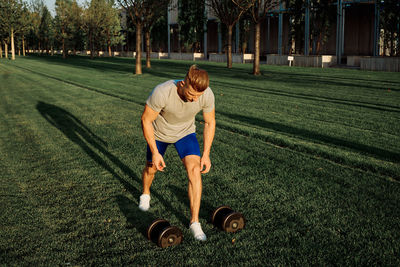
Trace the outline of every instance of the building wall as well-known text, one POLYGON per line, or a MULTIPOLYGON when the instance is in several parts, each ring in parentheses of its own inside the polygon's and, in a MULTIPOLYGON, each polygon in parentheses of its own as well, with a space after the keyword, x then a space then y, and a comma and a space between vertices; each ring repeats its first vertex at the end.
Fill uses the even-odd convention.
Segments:
POLYGON ((218 23, 216 20, 212 20, 207 22, 207 33, 208 31, 207 38, 207 49, 209 53, 217 53, 218 51, 218 23))
POLYGON ((330 29, 328 34, 328 38, 326 42, 322 44, 320 50, 319 54, 328 55, 336 55, 336 30, 337 32, 336 24, 337 26, 336 22, 334 23, 333 23, 330 29))
MULTIPOLYGON (((260 30, 261 36, 260 45, 261 49, 260 53, 261 55, 270 54, 278 54, 279 25, 279 15, 274 16, 270 17, 270 27, 269 46, 267 41, 268 39, 268 19, 263 20, 261 24, 261 32, 260 30)), ((287 14, 283 14, 282 43, 282 54, 289 54, 289 48, 291 45, 291 41, 289 44, 289 17, 287 14)), ((254 54, 254 41, 252 47, 251 45, 249 52, 254 54)))
POLYGON ((346 9, 345 19, 344 44, 344 55, 372 56, 373 52, 373 48, 374 18, 374 5, 359 4, 357 5, 352 5, 346 9))
MULTIPOLYGON (((344 56, 350 55, 371 56, 373 52, 374 16, 374 4, 351 4, 345 8, 344 56)), ((267 35, 268 29, 267 18, 261 23, 261 55, 278 53, 278 44, 279 16, 276 14, 270 18, 270 29, 269 44, 267 44, 267 35)), ((207 47, 209 53, 218 53, 218 23, 214 15, 208 13, 209 20, 207 24, 207 47)), ((332 55, 336 55, 336 22, 331 24, 328 40, 319 48, 319 54, 332 55)), ((282 45, 282 54, 290 54, 293 40, 289 40, 289 22, 290 18, 287 14, 283 14, 282 45)), ((176 52, 180 51, 179 46, 178 31, 177 24, 177 8, 171 11, 169 20, 172 28, 174 29, 171 35, 171 51, 176 52)), ((221 28, 222 54, 227 43, 226 36, 226 27, 222 24, 221 28)), ((252 28, 247 51, 254 54, 254 31, 252 28)), ((233 31, 232 50, 235 53, 235 27, 233 31)), ((304 40, 297 40, 296 45, 304 46, 304 40)), ((310 39, 310 46, 312 49, 312 43, 310 39)))

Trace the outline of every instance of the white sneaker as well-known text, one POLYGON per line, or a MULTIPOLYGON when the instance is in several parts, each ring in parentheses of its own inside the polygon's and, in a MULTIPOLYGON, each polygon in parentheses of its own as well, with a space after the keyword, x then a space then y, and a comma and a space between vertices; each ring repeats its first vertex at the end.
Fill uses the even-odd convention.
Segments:
POLYGON ((196 240, 202 241, 206 241, 206 236, 201 227, 201 224, 198 222, 193 222, 190 226, 189 228, 193 235, 196 240))
POLYGON ((146 194, 142 194, 140 197, 139 209, 143 211, 148 211, 150 207, 150 195, 146 194))

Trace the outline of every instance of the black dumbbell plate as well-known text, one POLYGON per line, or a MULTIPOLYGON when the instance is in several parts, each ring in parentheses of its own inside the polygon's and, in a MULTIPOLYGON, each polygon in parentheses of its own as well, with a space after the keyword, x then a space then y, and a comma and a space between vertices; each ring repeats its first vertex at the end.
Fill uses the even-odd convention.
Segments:
POLYGON ((160 234, 158 238, 158 245, 163 248, 180 244, 182 241, 182 233, 180 229, 174 226, 170 226, 166 228, 160 233, 160 234))
POLYGON ((148 239, 153 241, 153 242, 157 243, 159 235, 163 229, 171 225, 170 224, 168 221, 167 221, 163 219, 155 219, 148 228, 147 233, 147 237, 148 239))
POLYGON ((233 212, 225 217, 223 223, 223 229, 227 232, 236 232, 244 228, 245 224, 245 220, 242 214, 238 212, 233 212))
POLYGON ((221 225, 222 221, 222 218, 228 214, 232 212, 232 209, 228 206, 223 205, 215 209, 211 215, 211 217, 210 219, 212 224, 219 226, 223 226, 221 225))

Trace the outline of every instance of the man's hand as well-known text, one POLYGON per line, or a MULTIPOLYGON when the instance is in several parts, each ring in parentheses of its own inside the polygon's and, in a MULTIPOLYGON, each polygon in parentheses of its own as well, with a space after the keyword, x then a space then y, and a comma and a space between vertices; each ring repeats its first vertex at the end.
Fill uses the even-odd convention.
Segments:
POLYGON ((203 156, 201 159, 201 173, 204 174, 208 173, 211 167, 211 161, 209 156, 203 156))
POLYGON ((156 167, 158 171, 163 171, 166 166, 163 158, 161 154, 159 153, 154 153, 152 156, 152 161, 153 163, 156 167))

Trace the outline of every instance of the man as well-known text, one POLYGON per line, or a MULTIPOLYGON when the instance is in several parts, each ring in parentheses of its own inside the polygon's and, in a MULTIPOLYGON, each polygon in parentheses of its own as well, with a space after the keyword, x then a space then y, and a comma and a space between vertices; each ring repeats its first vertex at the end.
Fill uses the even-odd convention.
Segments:
POLYGON ((163 171, 166 166, 163 156, 169 143, 174 145, 186 169, 189 179, 188 194, 190 202, 191 219, 189 227, 196 240, 205 241, 206 237, 199 222, 199 213, 202 190, 202 183, 201 174, 208 173, 211 167, 210 152, 215 132, 215 118, 214 95, 209 86, 209 78, 207 72, 192 65, 183 81, 171 80, 156 86, 147 100, 141 120, 144 136, 147 142, 147 163, 142 173, 143 193, 140 197, 139 209, 146 211, 150 208, 150 188, 156 172, 163 171), (204 131, 204 144, 202 157, 195 131, 195 116, 202 109, 205 124, 204 131))

